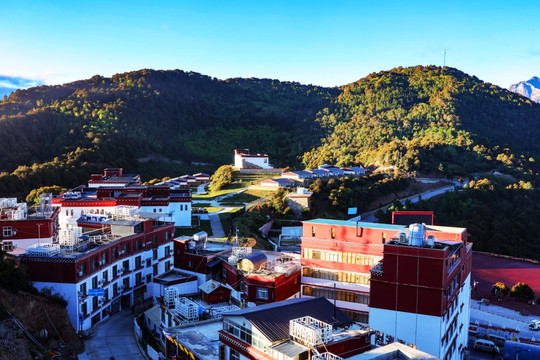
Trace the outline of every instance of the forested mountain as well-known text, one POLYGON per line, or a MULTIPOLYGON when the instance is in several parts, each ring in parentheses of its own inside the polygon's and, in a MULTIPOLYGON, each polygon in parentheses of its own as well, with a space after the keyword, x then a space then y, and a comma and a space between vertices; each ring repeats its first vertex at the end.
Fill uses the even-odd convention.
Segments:
POLYGON ((304 154, 303 159, 307 166, 314 166, 321 163, 336 163, 342 165, 377 162, 381 165, 394 165, 404 170, 440 173, 449 176, 462 175, 503 166, 505 170, 532 171, 536 166, 534 161, 540 152, 540 106, 525 98, 451 68, 428 67, 399 68, 375 74, 343 87, 339 96, 335 98, 330 107, 323 109, 316 121, 328 131, 320 146, 304 154))
POLYGON ((229 79, 224 81, 194 73, 179 71, 142 70, 106 78, 100 76, 59 86, 43 86, 17 91, 0 104, 0 167, 4 172, 0 177, 0 193, 4 194, 30 187, 54 184, 72 186, 85 181, 89 173, 104 166, 122 166, 128 171, 139 171, 143 165, 135 160, 149 155, 189 164, 193 161, 209 163, 215 168, 224 163, 232 163, 234 148, 249 148, 253 151, 268 153, 276 166, 284 166, 298 161, 297 156, 310 148, 322 136, 319 125, 313 121, 318 111, 328 105, 331 99, 339 93, 339 89, 330 89, 265 79, 229 79))
POLYGON ((527 99, 451 68, 417 66, 381 72, 340 88, 328 88, 264 79, 234 79, 220 80, 192 72, 143 70, 115 75, 111 78, 95 76, 90 79, 57 86, 42 86, 14 92, 0 106, 0 195, 7 195, 46 185, 72 186, 87 181, 88 174, 105 166, 120 166, 131 172, 141 172, 145 177, 165 175, 156 173, 163 163, 141 163, 136 159, 150 156, 186 164, 193 162, 209 163, 214 169, 225 163, 232 163, 233 148, 249 148, 253 151, 269 153, 272 163, 278 166, 314 167, 325 162, 341 165, 364 164, 394 165, 407 171, 434 172, 445 176, 465 175, 482 170, 501 168, 529 181, 536 173, 540 133, 540 106, 527 99))

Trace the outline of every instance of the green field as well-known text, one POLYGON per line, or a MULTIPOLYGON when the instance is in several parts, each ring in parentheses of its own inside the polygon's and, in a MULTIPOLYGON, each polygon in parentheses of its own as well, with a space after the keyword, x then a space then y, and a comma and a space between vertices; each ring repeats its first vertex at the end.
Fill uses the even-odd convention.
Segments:
POLYGON ((245 204, 270 195, 275 191, 271 190, 267 191, 265 190, 247 190, 239 194, 234 195, 219 203, 225 205, 229 205, 245 204))

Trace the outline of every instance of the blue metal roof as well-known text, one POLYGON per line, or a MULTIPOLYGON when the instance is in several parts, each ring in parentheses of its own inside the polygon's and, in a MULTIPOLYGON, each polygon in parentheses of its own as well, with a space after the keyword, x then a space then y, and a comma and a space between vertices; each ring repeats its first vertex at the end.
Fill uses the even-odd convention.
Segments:
POLYGON ((314 224, 335 225, 338 226, 344 226, 370 228, 377 229, 390 230, 394 230, 399 231, 408 229, 408 227, 403 225, 384 224, 367 222, 359 222, 342 220, 326 219, 315 219, 313 220, 303 221, 303 223, 314 224))

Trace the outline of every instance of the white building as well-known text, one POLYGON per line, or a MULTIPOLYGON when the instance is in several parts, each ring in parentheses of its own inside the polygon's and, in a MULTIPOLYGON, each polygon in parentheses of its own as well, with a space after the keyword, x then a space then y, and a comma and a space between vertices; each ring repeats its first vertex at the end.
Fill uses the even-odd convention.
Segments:
POLYGON ((269 162, 269 156, 265 154, 250 154, 249 149, 235 149, 234 164, 235 167, 239 169, 273 169, 273 167, 269 162))
POLYGON ((76 330, 87 330, 92 326, 122 309, 132 307, 141 308, 145 301, 160 293, 159 284, 153 281, 154 277, 169 271, 173 268, 173 250, 172 240, 174 229, 173 223, 161 221, 152 214, 141 213, 136 217, 126 217, 108 221, 105 227, 111 229, 104 232, 99 231, 83 236, 80 228, 60 231, 58 244, 41 244, 28 249, 26 253, 16 258, 27 270, 31 281, 37 289, 50 288, 68 301, 67 310, 71 323, 76 330))

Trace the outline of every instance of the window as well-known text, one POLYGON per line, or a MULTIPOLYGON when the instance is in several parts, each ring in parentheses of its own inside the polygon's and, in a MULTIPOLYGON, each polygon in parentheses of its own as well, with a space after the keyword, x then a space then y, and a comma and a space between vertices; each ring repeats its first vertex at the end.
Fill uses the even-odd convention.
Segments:
POLYGON ((140 272, 135 275, 135 281, 137 285, 141 284, 142 282, 142 273, 140 272))
POLYGON ((316 230, 315 226, 312 226, 312 237, 315 237, 316 235, 316 230))
POLYGON ((171 262, 169 261, 168 260, 165 264, 165 270, 166 272, 170 270, 171 268, 171 262))
POLYGON ((83 263, 79 265, 79 276, 85 276, 86 274, 86 263, 83 263))
POLYGON ((158 264, 154 264, 153 267, 153 276, 157 276, 158 274, 158 264))
POLYGON ((3 227, 3 236, 5 237, 9 237, 13 236, 13 231, 11 226, 7 226, 3 227))
POLYGON ((141 239, 137 239, 135 242, 135 251, 137 251, 141 249, 141 239))
POLYGON ((92 299, 92 308, 93 310, 97 309, 98 305, 98 297, 96 296, 95 295, 92 299))
POLYGON ((171 248, 168 246, 166 246, 165 249, 165 256, 170 256, 171 254, 171 248))
POLYGON ((114 283, 113 286, 113 293, 114 295, 118 294, 118 283, 114 283))
POLYGON ((5 241, 1 243, 1 245, 2 251, 9 252, 13 251, 13 242, 9 241, 5 241))
POLYGON ((258 287, 257 289, 256 298, 259 299, 267 300, 268 298, 268 290, 269 289, 265 288, 258 287))
POLYGON ((118 269, 117 265, 114 265, 112 269, 112 276, 113 278, 117 276, 118 274, 118 269))
POLYGON ((135 268, 139 268, 142 267, 142 261, 141 256, 137 256, 135 259, 135 268))
POLYGON ((81 284, 79 289, 81 293, 85 294, 87 290, 86 282, 85 282, 81 284))
POLYGON ((94 270, 97 268, 98 264, 98 259, 97 257, 93 257, 91 261, 91 269, 94 270))
POLYGON ((122 245, 122 249, 124 254, 129 253, 129 243, 125 243, 122 245))
POLYGON ((94 289, 98 288, 98 277, 96 276, 95 275, 92 279, 92 288, 94 289))
POLYGON ((117 248, 113 248, 112 251, 112 259, 113 261, 117 259, 118 257, 118 252, 117 248))
POLYGON ((88 315, 87 314, 87 304, 85 301, 81 306, 81 314, 84 316, 88 315))
POLYGON ((130 260, 125 260, 123 263, 123 268, 125 272, 129 271, 130 270, 129 261, 130 260))
POLYGON ((232 349, 230 349, 230 360, 240 360, 240 356, 238 352, 232 349))
POLYGON ((108 271, 104 271, 102 274, 103 281, 106 283, 107 281, 108 283, 108 271))
POLYGON ((156 260, 158 258, 157 249, 153 249, 153 259, 156 260))
POLYGON ((109 289, 105 289, 104 292, 104 301, 107 301, 109 298, 109 289))
POLYGON ((108 253, 106 252, 102 254, 102 262, 104 265, 108 264, 108 253))
POLYGON ((331 239, 335 239, 335 228, 331 228, 331 239))

